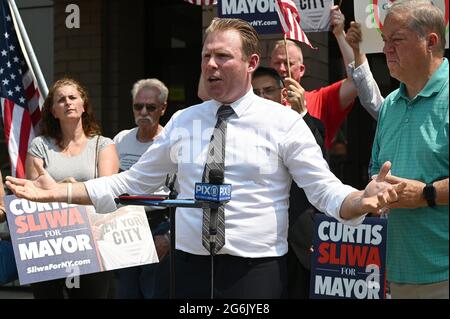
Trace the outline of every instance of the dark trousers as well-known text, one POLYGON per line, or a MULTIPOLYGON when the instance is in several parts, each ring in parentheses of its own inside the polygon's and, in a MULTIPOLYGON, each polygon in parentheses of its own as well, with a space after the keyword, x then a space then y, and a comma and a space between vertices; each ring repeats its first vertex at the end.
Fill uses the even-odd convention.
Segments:
POLYGON ((108 297, 108 293, 110 286, 110 282, 112 278, 112 272, 102 272, 90 274, 80 276, 80 284, 79 288, 72 288, 68 289, 66 286, 66 280, 65 278, 41 282, 31 284, 33 294, 35 299, 64 299, 62 298, 77 299, 81 298, 84 299, 104 299, 108 297))
POLYGON ((124 299, 165 299, 169 298, 169 272, 170 260, 168 255, 163 260, 158 263, 151 264, 122 269, 118 269, 114 271, 117 283, 116 294, 115 298, 124 299))
POLYGON ((310 281, 311 271, 305 268, 300 261, 291 247, 289 249, 287 256, 288 282, 288 299, 309 299, 310 281))
MULTIPOLYGON (((287 273, 286 256, 278 257, 254 258, 247 258, 228 255, 216 255, 214 258, 214 298, 247 298, 268 299, 287 298, 287 273)), ((175 256, 175 275, 176 285, 175 298, 210 298, 211 280, 210 282, 211 256, 204 256, 189 254, 176 249, 175 256)))

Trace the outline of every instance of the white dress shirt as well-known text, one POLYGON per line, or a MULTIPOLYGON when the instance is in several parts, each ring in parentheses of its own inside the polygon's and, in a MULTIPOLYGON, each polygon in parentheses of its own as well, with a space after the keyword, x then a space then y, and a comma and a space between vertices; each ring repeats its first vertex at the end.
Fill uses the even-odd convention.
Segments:
POLYGON ((367 60, 355 69, 354 61, 348 65, 348 72, 352 78, 357 90, 358 96, 360 100, 361 104, 374 119, 377 120, 379 111, 384 100, 384 98, 381 94, 378 86, 375 80, 371 71, 367 60))
MULTIPOLYGON (((158 138, 158 134, 153 140, 143 143, 137 139, 138 127, 136 127, 129 130, 124 130, 118 133, 113 139, 116 146, 117 151, 119 155, 119 165, 120 171, 128 170, 131 166, 137 162, 145 151, 153 144, 154 140, 158 138)), ((170 191, 165 185, 163 185, 153 192, 153 194, 158 195, 168 195, 170 191)), ((146 207, 146 211, 157 210, 162 210, 166 207, 146 207)))
MULTIPOLYGON (((230 106, 236 111, 228 120, 226 140, 225 171, 225 182, 232 185, 232 200, 225 205, 225 223, 226 243, 219 253, 247 257, 282 256, 288 251, 287 239, 289 194, 292 178, 304 189, 309 201, 319 209, 341 221, 339 210, 344 199, 354 188, 342 184, 330 171, 310 130, 298 113, 271 101, 258 97, 251 91, 230 106)), ((177 172, 180 191, 178 198, 194 198, 194 184, 201 181, 208 147, 213 128, 216 123, 216 113, 221 103, 211 100, 177 112, 168 123, 161 135, 142 156, 140 160, 126 172, 86 182, 87 191, 98 212, 115 210, 114 197, 124 193, 140 195, 153 193, 164 181, 166 174, 177 172)), ((208 251, 202 246, 202 209, 176 208, 176 248, 196 255, 209 255, 208 251)), ((364 217, 343 222, 354 225, 360 224, 364 217)))

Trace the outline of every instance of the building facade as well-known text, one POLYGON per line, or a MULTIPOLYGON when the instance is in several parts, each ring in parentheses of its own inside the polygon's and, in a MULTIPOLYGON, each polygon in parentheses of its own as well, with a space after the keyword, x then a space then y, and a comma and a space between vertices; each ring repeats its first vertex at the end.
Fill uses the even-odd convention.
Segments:
MULTIPOLYGON (((182 0, 34 0, 16 0, 48 86, 55 80, 65 76, 74 77, 87 87, 96 117, 102 127, 104 135, 112 137, 119 131, 134 125, 131 107, 131 86, 139 78, 157 77, 169 87, 168 110, 162 119, 164 125, 172 114, 178 110, 199 102, 197 95, 197 86, 200 73, 202 38, 205 29, 217 14, 217 8, 213 6, 202 7, 189 4, 182 0), (73 22, 79 17, 79 25, 73 22)), ((357 102, 337 139, 345 146, 332 158, 331 167, 337 176, 356 187, 361 187, 367 183, 367 170, 372 142, 376 123, 357 102)), ((345 77, 345 70, 336 41, 331 32, 308 33, 309 38, 319 50, 312 50, 303 45, 304 56, 307 69, 301 84, 308 90, 323 86, 345 77)), ((369 59, 382 92, 387 95, 398 84, 390 78, 382 54, 373 54, 369 59)), ((273 44, 282 35, 261 35, 262 65, 267 65, 273 44)), ((0 147, 0 158, 3 174, 8 176, 9 162, 1 128, 0 147)), ((353 5, 351 1, 343 1, 342 8, 348 23, 353 20, 353 5)))

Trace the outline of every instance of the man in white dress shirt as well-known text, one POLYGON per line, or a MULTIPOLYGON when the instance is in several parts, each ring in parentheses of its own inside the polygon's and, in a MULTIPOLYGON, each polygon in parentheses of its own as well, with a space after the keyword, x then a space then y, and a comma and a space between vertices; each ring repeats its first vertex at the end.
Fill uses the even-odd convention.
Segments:
MULTIPOLYGON (((211 100, 179 111, 172 117, 159 137, 130 170, 111 176, 69 186, 57 184, 39 167, 40 176, 36 181, 30 181, 8 177, 7 185, 17 196, 36 201, 70 201, 74 203, 95 205, 98 211, 108 212, 117 209, 113 199, 121 194, 149 194, 163 184, 167 173, 178 173, 179 198, 193 198, 194 184, 201 181, 211 135, 217 120, 216 113, 222 104, 230 105, 234 112, 227 120, 225 167, 225 183, 232 183, 232 200, 225 205, 225 244, 214 258, 214 297, 219 298, 285 298, 287 284, 286 267, 289 191, 292 179, 304 190, 310 202, 320 210, 347 224, 359 224, 368 212, 378 213, 382 207, 396 201, 405 184, 389 185, 383 181, 391 166, 387 162, 363 192, 342 184, 330 171, 310 130, 298 113, 287 108, 275 107, 274 102, 255 96, 251 84, 252 73, 259 66, 258 37, 256 31, 247 22, 237 19, 225 19, 215 18, 207 30, 202 52, 202 74, 206 91, 211 100)), ((210 264, 209 251, 202 246, 202 223, 203 213, 202 209, 178 208, 176 215, 176 298, 208 298, 210 294, 210 264)))

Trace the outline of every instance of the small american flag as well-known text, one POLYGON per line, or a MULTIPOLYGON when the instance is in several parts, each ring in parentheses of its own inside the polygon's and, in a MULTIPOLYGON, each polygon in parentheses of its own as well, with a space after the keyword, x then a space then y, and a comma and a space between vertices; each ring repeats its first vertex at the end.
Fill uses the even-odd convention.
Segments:
POLYGON ((275 3, 276 10, 278 14, 283 31, 286 36, 286 38, 306 43, 310 48, 313 48, 306 35, 303 31, 300 26, 300 15, 295 4, 292 0, 276 0, 275 3))
POLYGON ((213 5, 217 4, 217 0, 184 0, 187 2, 192 3, 190 4, 201 5, 213 5))
POLYGON ((40 94, 33 75, 30 70, 26 62, 14 27, 12 15, 7 0, 0 0, 0 101, 5 137, 11 162, 11 175, 22 178, 25 177, 25 161, 29 142, 34 138, 36 129, 41 117, 40 102, 40 94))

